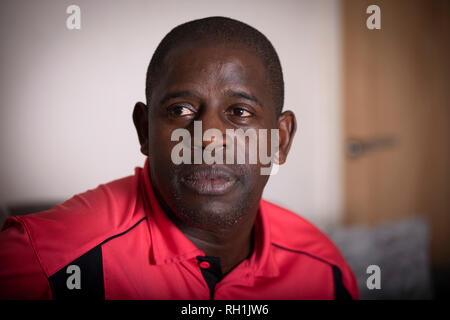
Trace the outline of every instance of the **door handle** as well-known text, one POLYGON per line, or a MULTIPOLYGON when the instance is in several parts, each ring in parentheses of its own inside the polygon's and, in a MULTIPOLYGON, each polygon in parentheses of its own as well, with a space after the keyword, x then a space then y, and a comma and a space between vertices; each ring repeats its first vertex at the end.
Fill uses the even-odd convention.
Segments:
POLYGON ((393 147, 397 144, 396 138, 389 136, 386 137, 379 137, 371 139, 366 140, 356 139, 348 139, 346 142, 346 152, 347 156, 351 158, 355 158, 359 157, 368 152, 380 150, 393 147))

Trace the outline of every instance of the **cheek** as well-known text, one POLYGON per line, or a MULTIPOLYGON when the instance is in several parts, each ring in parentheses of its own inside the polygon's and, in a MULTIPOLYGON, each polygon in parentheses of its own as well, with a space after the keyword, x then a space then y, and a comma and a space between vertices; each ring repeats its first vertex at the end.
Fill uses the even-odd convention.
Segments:
POLYGON ((161 192, 166 193, 167 189, 172 183, 174 176, 175 165, 172 163, 171 156, 171 152, 174 142, 170 141, 170 135, 164 132, 167 131, 161 131, 159 132, 151 132, 149 139, 149 164, 152 181, 161 192))
POLYGON ((250 193, 258 194, 261 193, 268 179, 268 176, 260 174, 260 165, 237 165, 241 178, 241 182, 243 189, 246 189, 250 193))
POLYGON ((261 197, 266 184, 268 179, 268 175, 260 175, 260 171, 259 166, 253 166, 257 169, 252 170, 251 174, 246 177, 247 180, 244 183, 242 192, 241 197, 245 199, 246 202, 251 203, 257 203, 261 197))
POLYGON ((160 125, 156 122, 154 122, 149 124, 149 152, 151 156, 158 158, 167 158, 167 155, 170 159, 170 154, 172 147, 177 143, 171 141, 171 136, 172 130, 166 126, 160 125))

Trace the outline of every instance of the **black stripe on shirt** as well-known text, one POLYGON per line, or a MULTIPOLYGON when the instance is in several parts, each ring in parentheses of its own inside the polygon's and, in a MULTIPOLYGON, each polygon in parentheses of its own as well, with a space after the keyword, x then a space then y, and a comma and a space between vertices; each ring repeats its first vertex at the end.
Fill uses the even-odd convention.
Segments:
POLYGON ((334 299, 339 300, 353 300, 350 294, 346 288, 343 283, 341 270, 336 266, 332 264, 325 260, 310 254, 310 253, 298 250, 294 250, 280 246, 274 243, 271 244, 278 248, 288 251, 307 255, 315 259, 323 262, 331 266, 332 270, 334 285, 334 299))
POLYGON ((54 274, 48 278, 54 299, 80 299, 105 300, 103 268, 102 245, 115 238, 122 236, 134 228, 147 218, 144 217, 131 227, 125 231, 116 235, 110 237, 99 244, 78 258, 69 263, 54 274))

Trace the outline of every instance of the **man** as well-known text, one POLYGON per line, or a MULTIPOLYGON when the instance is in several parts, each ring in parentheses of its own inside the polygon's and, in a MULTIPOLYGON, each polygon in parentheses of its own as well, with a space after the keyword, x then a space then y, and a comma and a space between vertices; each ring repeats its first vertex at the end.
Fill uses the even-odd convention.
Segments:
MULTIPOLYGON (((276 141, 278 164, 285 162, 296 128, 295 115, 289 111, 282 111, 284 92, 283 76, 278 56, 268 39, 257 30, 239 21, 221 17, 211 17, 186 23, 175 28, 160 43, 152 58, 147 72, 146 93, 147 104, 137 102, 133 115, 143 155, 148 156, 144 168, 136 168, 135 175, 105 184, 79 195, 45 212, 7 219, 0 237, 0 298, 20 298, 43 299, 80 297, 106 299, 324 299, 359 298, 354 276, 336 247, 319 230, 297 215, 260 199, 269 176, 262 173, 263 163, 239 163, 174 161, 175 148, 180 142, 172 137, 175 131, 182 129, 189 133, 198 133, 197 124, 201 124, 201 134, 213 129, 221 133, 191 144, 181 152, 190 161, 192 154, 205 152, 211 144, 216 144, 213 153, 224 152, 229 155, 233 140, 221 139, 228 130, 278 130, 276 141)), ((245 146, 246 160, 252 151, 245 146)))

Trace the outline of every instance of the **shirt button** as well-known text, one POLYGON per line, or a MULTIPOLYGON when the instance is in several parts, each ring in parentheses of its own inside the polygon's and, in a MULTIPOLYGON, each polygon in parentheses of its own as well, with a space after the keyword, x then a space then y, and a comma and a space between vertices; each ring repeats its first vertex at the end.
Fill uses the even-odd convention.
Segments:
POLYGON ((201 268, 206 269, 210 267, 210 263, 207 261, 201 261, 199 265, 200 265, 201 268))

